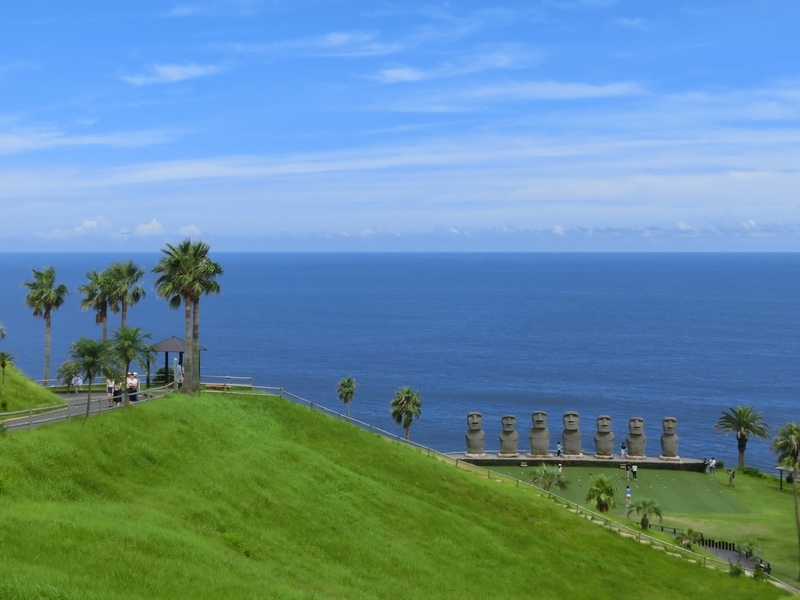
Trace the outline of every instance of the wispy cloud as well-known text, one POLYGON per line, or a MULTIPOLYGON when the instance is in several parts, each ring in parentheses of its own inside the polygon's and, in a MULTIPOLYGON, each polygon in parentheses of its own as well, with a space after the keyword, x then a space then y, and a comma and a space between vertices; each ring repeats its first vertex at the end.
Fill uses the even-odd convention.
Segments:
POLYGON ((644 90, 637 83, 627 82, 620 82, 604 84, 593 84, 574 82, 542 81, 532 81, 528 82, 519 82, 502 85, 479 87, 463 92, 462 96, 469 98, 482 99, 509 100, 570 100, 619 97, 643 94, 644 90))
POLYGON ((256 53, 280 56, 331 57, 358 57, 388 55, 400 51, 403 46, 398 43, 389 43, 380 41, 375 33, 354 31, 356 32, 331 32, 320 36, 299 38, 262 43, 235 43, 229 46, 236 51, 243 53, 256 53))
POLYGON ((626 28, 638 29, 646 31, 648 29, 643 19, 639 18, 632 18, 619 17, 611 20, 611 22, 614 25, 626 28))
POLYGON ((190 63, 188 64, 173 64, 155 65, 150 68, 148 73, 142 74, 123 76, 123 80, 133 85, 138 86, 151 84, 177 82, 216 74, 220 72, 220 68, 214 65, 199 65, 190 63))
POLYGON ((426 69, 404 66, 391 67, 380 70, 372 79, 385 83, 411 82, 453 77, 491 70, 514 68, 520 66, 530 66, 540 60, 539 56, 529 51, 510 50, 485 53, 481 53, 442 64, 434 68, 426 69))
POLYGON ((85 146, 141 147, 168 142, 174 137, 166 132, 151 131, 137 132, 116 132, 90 135, 82 134, 77 135, 54 129, 40 128, 14 129, 4 132, 0 132, 0 155, 9 154, 55 148, 61 148, 85 146))

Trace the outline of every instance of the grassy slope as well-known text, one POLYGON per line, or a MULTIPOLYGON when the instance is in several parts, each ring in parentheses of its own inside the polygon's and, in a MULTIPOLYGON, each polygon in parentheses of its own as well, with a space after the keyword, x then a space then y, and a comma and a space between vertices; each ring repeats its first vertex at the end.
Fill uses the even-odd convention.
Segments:
MULTIPOLYGON (((648 497, 658 500, 664 514, 664 524, 684 529, 691 527, 714 539, 739 542, 751 537, 758 539, 764 547, 764 557, 772 563, 773 574, 798 587, 798 545, 794 518, 791 486, 784 483, 784 491, 780 491, 778 480, 773 478, 757 479, 738 473, 735 479, 735 489, 728 486, 725 471, 719 471, 713 476, 699 473, 640 469, 637 482, 625 480, 625 472, 619 469, 603 469, 581 467, 564 469, 571 482, 571 488, 562 495, 575 502, 583 503, 592 476, 603 473, 611 477, 618 489, 619 507, 611 512, 621 520, 625 520, 624 491, 626 484, 631 485, 633 500, 648 497)), ((531 477, 531 469, 515 468, 495 469, 526 481, 531 477)))
POLYGON ((5 392, 0 400, 5 400, 8 404, 8 411, 22 410, 31 407, 47 406, 63 404, 62 400, 48 390, 43 388, 28 378, 12 365, 7 365, 5 371, 5 392))
POLYGON ((766 598, 781 595, 774 587, 686 564, 603 530, 526 491, 475 477, 376 436, 279 399, 263 397, 248 399, 205 395, 195 399, 176 397, 95 418, 7 436, 0 441, 0 598, 457 598, 468 597, 617 598, 624 597, 673 598, 766 598))

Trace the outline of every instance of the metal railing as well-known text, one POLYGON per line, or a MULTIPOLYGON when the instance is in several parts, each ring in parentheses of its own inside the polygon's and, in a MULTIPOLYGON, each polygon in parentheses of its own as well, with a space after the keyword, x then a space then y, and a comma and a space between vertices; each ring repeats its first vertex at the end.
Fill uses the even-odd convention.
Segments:
POLYGON ((240 387, 253 388, 253 378, 251 377, 234 376, 226 375, 206 375, 202 374, 200 384, 206 389, 213 389, 216 387, 222 387, 223 389, 227 389, 235 387, 240 387))

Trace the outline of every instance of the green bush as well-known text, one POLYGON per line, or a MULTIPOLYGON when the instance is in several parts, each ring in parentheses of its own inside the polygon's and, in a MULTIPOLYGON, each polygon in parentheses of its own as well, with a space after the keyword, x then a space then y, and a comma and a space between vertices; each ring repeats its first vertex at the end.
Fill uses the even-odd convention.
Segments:
POLYGON ((725 466, 724 460, 717 460, 716 463, 716 468, 722 470, 726 467, 725 466))
POLYGON ((739 577, 744 574, 744 569, 739 561, 737 564, 729 563, 729 574, 733 577, 739 577))
POLYGON ((755 478, 762 479, 768 477, 757 468, 745 466, 737 470, 744 474, 755 478))

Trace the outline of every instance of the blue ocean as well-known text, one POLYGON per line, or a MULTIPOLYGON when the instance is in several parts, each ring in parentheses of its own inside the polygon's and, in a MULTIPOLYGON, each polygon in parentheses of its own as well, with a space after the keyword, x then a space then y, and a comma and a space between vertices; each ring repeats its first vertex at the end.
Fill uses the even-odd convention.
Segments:
MULTIPOLYGON (((561 432, 561 413, 571 409, 580 412, 585 450, 590 450, 597 415, 610 414, 619 446, 631 416, 644 417, 650 455, 659 455, 662 417, 677 417, 681 455, 736 462, 736 439, 715 434, 713 426, 723 409, 738 404, 755 405, 772 429, 783 422, 799 419, 800 375, 800 254, 309 254, 211 253, 224 267, 221 295, 204 298, 201 304, 201 344, 207 348, 202 357, 204 374, 252 376, 258 385, 278 386, 333 408, 340 405, 335 392, 338 379, 351 374, 360 383, 352 407, 353 416, 401 434, 389 417, 388 403, 397 387, 408 385, 422 393, 423 415, 412 427, 412 439, 443 451, 463 451, 467 411, 483 412, 488 448, 497 448, 501 415, 514 414, 524 447, 533 410, 547 410, 553 445, 561 432)), ((65 359, 69 343, 81 335, 101 336, 93 314, 80 311, 77 290, 86 272, 129 257, 150 270, 159 254, 6 254, 0 260, 0 318, 9 334, 0 347, 15 354, 18 366, 34 379, 43 377, 44 324, 25 307, 21 282, 31 277, 30 267, 56 266, 59 281, 68 285, 72 294, 53 318, 53 369, 65 359)), ((147 298, 129 311, 129 323, 152 333, 154 342, 183 333, 183 311, 173 311, 152 292, 153 275, 146 275, 147 298)), ((748 463, 772 472, 775 461, 767 442, 752 440, 747 451, 748 463)), ((118 326, 118 316, 111 316, 111 328, 118 326)))

